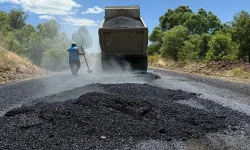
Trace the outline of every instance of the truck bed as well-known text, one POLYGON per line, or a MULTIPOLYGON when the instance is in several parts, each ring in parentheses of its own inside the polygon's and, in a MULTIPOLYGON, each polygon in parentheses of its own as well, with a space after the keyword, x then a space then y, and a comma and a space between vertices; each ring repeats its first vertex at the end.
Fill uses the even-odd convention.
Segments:
POLYGON ((104 19, 99 29, 99 40, 102 52, 102 54, 107 55, 146 55, 146 51, 148 43, 148 29, 145 24, 142 18, 140 18, 141 23, 142 21, 143 27, 139 28, 104 28, 103 25, 104 24, 106 20, 104 19))

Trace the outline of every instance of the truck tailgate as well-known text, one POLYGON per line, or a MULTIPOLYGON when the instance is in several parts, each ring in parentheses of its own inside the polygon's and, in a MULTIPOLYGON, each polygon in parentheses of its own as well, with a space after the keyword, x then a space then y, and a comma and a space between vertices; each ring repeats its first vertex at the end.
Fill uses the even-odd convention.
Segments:
POLYGON ((130 28, 127 28, 123 29, 99 29, 100 43, 102 51, 103 54, 108 55, 145 55, 146 53, 145 49, 146 49, 148 41, 148 32, 147 28, 134 28, 136 29, 130 28))

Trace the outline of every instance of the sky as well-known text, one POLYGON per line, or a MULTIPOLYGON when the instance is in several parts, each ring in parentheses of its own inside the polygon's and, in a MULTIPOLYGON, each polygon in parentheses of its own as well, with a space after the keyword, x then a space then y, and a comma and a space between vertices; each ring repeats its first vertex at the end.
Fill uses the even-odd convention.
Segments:
POLYGON ((104 6, 140 5, 141 15, 150 32, 151 32, 153 28, 159 24, 159 17, 165 13, 168 8, 174 9, 181 5, 188 5, 192 10, 196 12, 199 8, 203 8, 208 11, 212 11, 224 23, 228 21, 232 21, 235 14, 243 10, 250 12, 250 0, 152 0, 154 1, 148 0, 0 0, 0 10, 8 12, 12 9, 16 9, 20 8, 24 10, 28 15, 27 23, 31 24, 35 26, 40 23, 42 23, 51 18, 56 19, 60 25, 61 32, 65 32, 69 35, 70 39, 72 34, 81 26, 85 26, 88 28, 89 32, 93 39, 93 45, 90 51, 97 51, 98 47, 98 29, 104 17, 104 6))

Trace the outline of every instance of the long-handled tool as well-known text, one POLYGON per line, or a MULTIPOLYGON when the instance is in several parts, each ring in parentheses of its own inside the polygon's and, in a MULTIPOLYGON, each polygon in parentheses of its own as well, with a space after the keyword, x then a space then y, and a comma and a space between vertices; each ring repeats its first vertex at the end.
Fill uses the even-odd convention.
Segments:
POLYGON ((89 69, 89 66, 87 60, 85 56, 85 53, 82 47, 81 45, 82 52, 84 53, 83 55, 85 59, 86 65, 87 63, 88 71, 86 72, 90 73, 93 73, 93 71, 89 69))

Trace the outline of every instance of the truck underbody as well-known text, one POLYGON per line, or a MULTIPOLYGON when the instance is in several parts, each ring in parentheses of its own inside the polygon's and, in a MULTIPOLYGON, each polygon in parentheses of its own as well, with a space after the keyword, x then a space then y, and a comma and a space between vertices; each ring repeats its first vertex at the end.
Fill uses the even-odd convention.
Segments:
POLYGON ((117 55, 102 55, 101 59, 102 63, 102 70, 105 71, 109 71, 114 69, 118 67, 119 68, 123 70, 139 71, 143 71, 143 72, 147 71, 148 65, 148 59, 147 55, 143 56, 144 55, 125 55, 121 56, 117 55))

